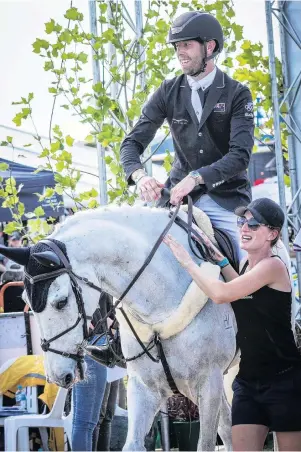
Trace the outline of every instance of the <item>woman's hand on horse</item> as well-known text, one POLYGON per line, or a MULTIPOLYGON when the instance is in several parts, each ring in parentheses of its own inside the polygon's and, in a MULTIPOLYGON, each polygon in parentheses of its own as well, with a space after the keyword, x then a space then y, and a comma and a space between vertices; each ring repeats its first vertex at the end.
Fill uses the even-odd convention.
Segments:
POLYGON ((152 202, 157 200, 160 199, 161 195, 161 191, 164 186, 164 184, 162 184, 155 179, 155 178, 147 176, 144 176, 138 181, 137 186, 141 199, 147 202, 152 202))
POLYGON ((168 235, 164 237, 163 241, 171 250, 174 255, 181 265, 185 268, 187 268, 189 264, 194 263, 194 262, 190 255, 189 254, 182 245, 175 240, 172 236, 168 234, 168 235))
MULTIPOLYGON (((202 238, 203 241, 208 248, 209 251, 211 255, 211 258, 217 262, 222 261, 225 257, 212 242, 209 238, 200 228, 195 225, 194 224, 194 228, 202 238)), ((192 233, 192 237, 197 241, 201 243, 200 239, 192 233)))

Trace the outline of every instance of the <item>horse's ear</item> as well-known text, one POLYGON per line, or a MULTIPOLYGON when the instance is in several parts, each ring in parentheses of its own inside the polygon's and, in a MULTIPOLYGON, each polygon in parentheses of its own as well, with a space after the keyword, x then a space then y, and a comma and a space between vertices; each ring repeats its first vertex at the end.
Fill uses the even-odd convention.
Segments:
POLYGON ((23 247, 19 248, 9 247, 0 246, 0 253, 6 257, 20 265, 25 266, 27 265, 30 257, 30 248, 28 247, 23 247))
POLYGON ((41 252, 33 253, 32 255, 40 264, 47 267, 56 268, 61 266, 61 262, 58 256, 52 251, 43 251, 45 252, 41 252))

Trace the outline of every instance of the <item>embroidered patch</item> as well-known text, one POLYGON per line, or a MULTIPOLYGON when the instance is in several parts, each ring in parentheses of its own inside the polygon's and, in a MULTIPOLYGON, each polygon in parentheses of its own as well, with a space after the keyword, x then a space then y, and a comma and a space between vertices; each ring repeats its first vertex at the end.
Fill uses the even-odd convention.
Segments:
POLYGON ((249 102, 245 105, 245 109, 249 112, 253 112, 253 102, 249 102))
POLYGON ((217 103, 214 107, 213 111, 216 112, 224 113, 225 111, 225 103, 217 103))
POLYGON ((172 121, 172 123, 177 124, 186 125, 188 124, 188 120, 184 119, 177 119, 173 118, 172 121))

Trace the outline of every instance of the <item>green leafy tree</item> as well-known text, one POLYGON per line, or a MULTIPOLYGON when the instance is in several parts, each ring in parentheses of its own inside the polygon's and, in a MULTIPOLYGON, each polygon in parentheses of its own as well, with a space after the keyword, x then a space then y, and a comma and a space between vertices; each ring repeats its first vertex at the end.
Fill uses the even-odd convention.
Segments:
MULTIPOLYGON (((150 0, 144 15, 143 29, 139 40, 131 28, 131 18, 125 17, 122 2, 97 0, 99 36, 95 36, 83 27, 83 14, 71 3, 64 15, 66 22, 59 23, 51 18, 45 25, 45 36, 35 39, 32 51, 41 57, 46 71, 52 74, 52 82, 47 91, 54 98, 49 126, 49 140, 45 144, 35 126, 33 109, 34 93, 30 94, 14 104, 22 107, 12 120, 18 128, 26 121, 31 121, 35 129, 35 140, 41 148, 40 158, 44 160, 39 169, 47 169, 55 172, 55 189, 48 189, 41 198, 50 198, 54 191, 71 197, 77 208, 93 208, 98 206, 98 192, 94 189, 79 194, 76 187, 84 172, 76 169, 73 163, 72 147, 75 140, 70 136, 65 136, 59 125, 53 125, 53 115, 56 108, 62 108, 76 115, 79 121, 89 125, 90 131, 85 143, 94 146, 98 142, 105 150, 107 170, 111 175, 107 182, 109 202, 124 202, 133 203, 136 195, 129 191, 120 161, 120 144, 140 116, 143 104, 165 78, 180 74, 175 69, 175 55, 173 47, 166 44, 169 27, 176 15, 187 10, 203 10, 214 14, 220 22, 225 32, 226 58, 218 63, 234 73, 234 77, 250 86, 254 98, 261 96, 260 105, 270 117, 272 109, 268 59, 262 55, 262 44, 243 40, 243 27, 235 22, 235 11, 231 0, 192 0, 188 2, 177 0, 162 1, 150 0), (102 81, 95 84, 88 77, 91 52, 102 68, 102 81), (108 50, 109 46, 114 49, 113 57, 108 50)), ((16 189, 11 177, 9 181, 1 181, 1 196, 5 207, 13 210, 13 222, 7 226, 6 231, 20 228, 24 206, 20 206, 16 189)), ((37 239, 45 233, 42 211, 32 213, 39 218, 31 221, 31 228, 37 239)), ((172 162, 172 156, 168 153, 163 167, 169 172, 172 162)), ((282 86, 281 66, 279 61, 277 71, 279 86, 282 86)), ((271 120, 264 126, 272 133, 273 125, 271 120)), ((169 132, 164 124, 163 129, 167 136, 169 132)), ((283 134, 284 143, 287 133, 284 129, 283 134)), ((258 138, 262 132, 257 130, 258 138)))

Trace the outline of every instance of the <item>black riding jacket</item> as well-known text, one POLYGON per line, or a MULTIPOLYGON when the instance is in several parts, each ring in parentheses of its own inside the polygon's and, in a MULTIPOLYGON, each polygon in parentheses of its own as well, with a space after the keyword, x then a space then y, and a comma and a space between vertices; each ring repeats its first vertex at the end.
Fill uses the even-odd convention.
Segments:
POLYGON ((157 131, 166 119, 169 125, 173 140, 175 152, 175 157, 170 175, 165 185, 170 188, 174 186, 186 176, 191 170, 198 170, 206 184, 197 186, 190 195, 195 202, 202 194, 207 193, 217 203, 228 210, 233 211, 238 205, 247 205, 251 199, 251 190, 246 170, 248 166, 254 141, 254 125, 253 104, 251 94, 248 88, 217 69, 215 78, 207 93, 200 124, 198 121, 191 103, 191 90, 185 75, 164 81, 143 108, 141 116, 133 129, 124 140, 121 146, 121 160, 129 184, 133 184, 131 176, 134 171, 142 167, 140 156, 153 139, 157 131))

